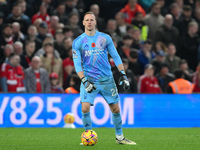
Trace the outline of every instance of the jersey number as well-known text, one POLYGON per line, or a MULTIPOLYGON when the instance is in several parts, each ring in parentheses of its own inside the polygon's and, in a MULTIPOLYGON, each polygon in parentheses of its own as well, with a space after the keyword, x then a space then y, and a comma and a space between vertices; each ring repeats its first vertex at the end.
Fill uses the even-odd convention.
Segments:
POLYGON ((113 88, 112 90, 111 88, 112 96, 114 96, 116 95, 116 90, 113 88))

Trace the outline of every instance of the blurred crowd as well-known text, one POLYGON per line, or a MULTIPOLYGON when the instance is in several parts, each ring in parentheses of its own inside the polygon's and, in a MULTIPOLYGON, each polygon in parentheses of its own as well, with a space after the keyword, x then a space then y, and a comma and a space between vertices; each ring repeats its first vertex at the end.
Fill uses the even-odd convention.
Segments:
MULTIPOLYGON (((91 10, 95 15, 97 23, 96 30, 109 34, 112 38, 116 48, 122 60, 128 78, 131 84, 131 88, 127 91, 118 86, 118 93, 171 93, 169 87, 177 78, 183 78, 193 85, 193 92, 200 92, 200 31, 199 27, 200 23, 200 0, 90 0, 0 0, 0 64, 1 68, 0 75, 0 92, 23 93, 80 93, 80 80, 75 71, 72 56, 72 43, 74 39, 84 32, 82 21, 84 13, 91 10)), ((113 60, 109 55, 109 59, 117 86, 118 84, 119 74, 114 64, 113 60)))

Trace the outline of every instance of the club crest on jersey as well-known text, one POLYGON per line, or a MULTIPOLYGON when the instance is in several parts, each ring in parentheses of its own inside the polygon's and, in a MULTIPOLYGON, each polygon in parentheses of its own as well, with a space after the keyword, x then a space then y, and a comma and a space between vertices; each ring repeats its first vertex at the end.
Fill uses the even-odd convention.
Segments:
POLYGON ((100 36, 97 38, 96 47, 100 49, 104 49, 106 42, 106 38, 104 37, 100 36))
POLYGON ((90 45, 94 48, 96 46, 95 43, 93 43, 90 45))

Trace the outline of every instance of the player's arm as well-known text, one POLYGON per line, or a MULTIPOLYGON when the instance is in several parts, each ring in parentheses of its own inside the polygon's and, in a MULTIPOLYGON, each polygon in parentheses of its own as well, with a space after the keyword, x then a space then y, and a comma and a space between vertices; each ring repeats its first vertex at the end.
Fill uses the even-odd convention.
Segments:
POLYGON ((73 59, 74 63, 75 69, 78 75, 81 80, 81 81, 84 85, 87 92, 90 93, 94 90, 96 89, 95 85, 87 80, 87 79, 84 74, 81 63, 81 54, 79 38, 78 40, 74 40, 72 46, 73 59))
POLYGON ((127 77, 125 72, 124 69, 121 59, 116 49, 112 40, 110 36, 107 37, 107 43, 108 41, 107 45, 108 51, 112 58, 113 58, 114 62, 118 69, 120 73, 119 84, 120 85, 122 85, 124 89, 124 90, 128 90, 130 88, 130 84, 127 77))

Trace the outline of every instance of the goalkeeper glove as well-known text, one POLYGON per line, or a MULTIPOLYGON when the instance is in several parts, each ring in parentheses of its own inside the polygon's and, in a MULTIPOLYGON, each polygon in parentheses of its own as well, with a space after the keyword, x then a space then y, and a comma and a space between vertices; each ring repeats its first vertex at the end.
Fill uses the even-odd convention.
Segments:
POLYGON ((130 84, 124 70, 121 70, 120 72, 119 85, 123 85, 122 86, 124 90, 128 90, 130 88, 130 84))
POLYGON ((92 82, 88 81, 86 77, 83 77, 81 80, 81 81, 84 85, 87 92, 90 93, 94 90, 96 90, 96 87, 92 82))

